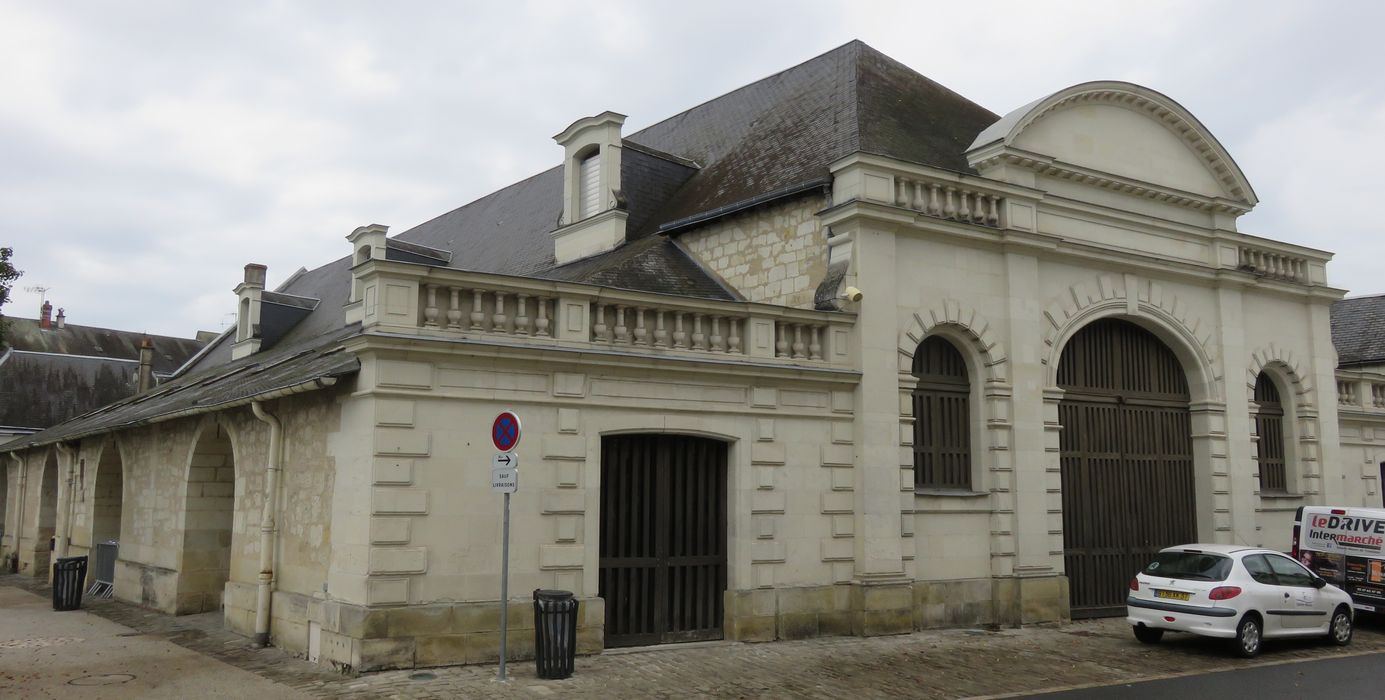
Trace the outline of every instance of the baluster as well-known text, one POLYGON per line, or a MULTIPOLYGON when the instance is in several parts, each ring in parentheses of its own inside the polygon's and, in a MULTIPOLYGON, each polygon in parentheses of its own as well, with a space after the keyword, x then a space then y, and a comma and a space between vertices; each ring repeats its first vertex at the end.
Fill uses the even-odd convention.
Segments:
POLYGON ((627 307, 624 305, 616 305, 615 328, 615 342, 621 344, 626 344, 630 341, 629 330, 625 324, 625 312, 627 307))
POLYGON ((530 335, 530 319, 528 316, 527 305, 528 295, 524 294, 517 294, 517 306, 515 320, 515 333, 519 335, 526 336, 530 335))
POLYGON ((637 345, 648 345, 648 333, 645 326, 645 320, 644 316, 646 309, 645 307, 636 307, 635 312, 636 323, 634 333, 634 343, 637 345))
POLYGON ((550 299, 541 296, 536 298, 536 305, 537 317, 535 321, 535 335, 538 337, 550 337, 549 329, 550 323, 547 313, 547 306, 550 299))
POLYGON ((793 359, 806 359, 806 347, 802 335, 803 324, 795 323, 793 326, 793 332, 792 355, 793 359))
POLYGON ((424 310, 424 327, 437 328, 439 325, 438 320, 440 313, 437 303, 436 297, 437 285, 433 284, 426 284, 426 304, 424 310))
POLYGON ((457 287, 449 287, 450 297, 450 304, 447 312, 448 326, 451 329, 460 329, 461 325, 462 311, 460 305, 460 297, 461 289, 457 287))
POLYGON ((776 357, 789 357, 789 346, 786 337, 786 323, 781 321, 775 321, 777 341, 775 346, 776 352, 776 357))
POLYGON ((940 199, 940 186, 936 184, 930 185, 930 198, 927 213, 934 216, 941 216, 943 211, 940 199))
POLYGON ((820 331, 821 327, 817 325, 812 325, 809 329, 810 333, 809 356, 811 360, 823 360, 822 347, 820 340, 820 331))
POLYGON ((653 344, 657 347, 668 347, 669 343, 669 336, 668 332, 665 328, 665 311, 661 309, 655 310, 655 328, 653 336, 654 341, 653 344))
POLYGON ((924 185, 920 180, 913 183, 913 195, 910 209, 923 212, 926 208, 926 197, 924 185))
POLYGON ((707 348, 706 341, 706 337, 703 333, 702 328, 702 320, 705 315, 698 313, 693 313, 694 321, 692 339, 692 349, 705 351, 707 348))
POLYGON ((986 219, 987 223, 993 226, 999 226, 999 197, 993 195, 988 197, 989 205, 989 210, 986 219))
POLYGON ((684 329, 684 318, 686 314, 683 312, 674 311, 674 320, 673 347, 676 349, 687 349, 687 335, 684 329))
POLYGON ((955 219, 957 214, 957 209, 954 200, 955 187, 945 187, 946 198, 943 212, 944 218, 955 219))
POLYGON ((897 177, 895 180, 895 202, 896 206, 904 207, 908 205, 908 194, 909 184, 907 180, 897 177))
POLYGON ((505 293, 501 292, 495 292, 495 310, 492 316, 491 332, 508 333, 507 317, 504 311, 504 301, 505 293))
POLYGON ((965 190, 960 190, 959 195, 960 205, 958 211, 958 219, 968 223, 971 219, 971 212, 968 201, 970 193, 965 190))
POLYGON ((728 336, 727 352, 731 354, 742 354, 740 331, 740 326, 743 319, 735 318, 728 318, 728 323, 729 327, 728 336))
POLYGON ((722 336, 719 329, 720 321, 722 317, 717 315, 711 315, 711 334, 709 340, 709 350, 716 352, 724 349, 722 336))
POLYGON ((597 341, 609 341, 609 330, 605 322, 605 310, 606 304, 597 302, 593 328, 597 341))
POLYGON ((483 303, 484 291, 480 289, 472 289, 473 310, 470 315, 471 324, 470 329, 476 331, 480 331, 484 329, 483 325, 485 317, 483 310, 483 303))

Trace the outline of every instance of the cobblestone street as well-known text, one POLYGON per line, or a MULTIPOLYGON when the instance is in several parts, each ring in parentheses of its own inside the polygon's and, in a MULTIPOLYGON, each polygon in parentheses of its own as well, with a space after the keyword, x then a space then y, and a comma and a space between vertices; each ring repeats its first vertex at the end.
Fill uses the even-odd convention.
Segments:
MULTIPOLYGON (((1156 646, 1139 645, 1119 618, 1013 630, 941 630, 896 637, 859 638, 845 637, 762 644, 721 643, 579 657, 575 677, 561 681, 537 680, 532 662, 513 662, 509 684, 495 682, 495 665, 392 671, 352 677, 331 672, 275 649, 253 650, 246 639, 221 630, 218 613, 173 618, 114 601, 85 601, 84 610, 147 636, 168 641, 283 686, 283 697, 370 698, 649 698, 714 697, 737 698, 858 698, 895 697, 952 698, 1000 696, 1079 686, 1098 685, 1354 654, 1385 651, 1385 623, 1375 619, 1361 620, 1354 643, 1344 650, 1313 641, 1269 643, 1262 657, 1251 662, 1232 659, 1216 641, 1175 636, 1156 646)), ((18 630, 0 625, 0 642, 22 643, 25 638, 44 636, 41 630, 18 630)), ((0 697, 28 697, 26 687, 13 678, 0 678, 0 697)), ((47 590, 30 579, 5 575, 0 584, 42 594, 47 590)), ((72 688, 64 697, 114 697, 115 688, 72 688)), ((55 616, 86 614, 49 612, 55 616)))

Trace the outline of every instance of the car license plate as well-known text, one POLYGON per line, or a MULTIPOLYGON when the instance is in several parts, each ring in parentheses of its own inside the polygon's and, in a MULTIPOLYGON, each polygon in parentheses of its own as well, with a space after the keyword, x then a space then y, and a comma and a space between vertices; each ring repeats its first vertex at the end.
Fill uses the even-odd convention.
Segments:
POLYGON ((1186 601, 1190 600, 1191 593, 1185 592, 1156 589, 1154 592, 1155 598, 1172 599, 1170 600, 1186 601))

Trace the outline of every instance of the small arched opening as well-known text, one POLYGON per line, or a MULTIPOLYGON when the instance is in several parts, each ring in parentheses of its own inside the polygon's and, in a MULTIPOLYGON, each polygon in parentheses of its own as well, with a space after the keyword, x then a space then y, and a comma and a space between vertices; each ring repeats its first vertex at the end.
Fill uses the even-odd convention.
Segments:
POLYGON ((185 505, 183 543, 175 614, 190 614, 219 610, 222 604, 222 596, 230 575, 235 485, 235 468, 232 444, 225 429, 218 424, 210 424, 202 430, 189 462, 185 505))
POLYGON ((45 460, 41 481, 39 506, 36 522, 35 539, 30 543, 33 548, 34 569, 30 573, 35 576, 46 576, 52 561, 58 509, 58 474, 59 468, 56 450, 50 450, 45 460))
POLYGON ((1289 476, 1287 466, 1285 406, 1281 399, 1281 394, 1274 380, 1267 371, 1261 371, 1257 378, 1253 395, 1253 417, 1257 438, 1256 443, 1261 493, 1287 493, 1289 489, 1289 476))

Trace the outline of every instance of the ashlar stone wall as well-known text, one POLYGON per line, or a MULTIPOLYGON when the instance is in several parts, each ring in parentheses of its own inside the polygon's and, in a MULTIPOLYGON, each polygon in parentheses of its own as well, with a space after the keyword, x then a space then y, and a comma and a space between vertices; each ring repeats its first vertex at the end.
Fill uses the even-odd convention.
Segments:
POLYGON ((816 213, 828 204, 825 197, 813 195, 779 204, 755 208, 681 235, 678 240, 697 260, 750 301, 777 304, 799 308, 812 308, 816 286, 825 277, 827 258, 826 234, 816 213))

